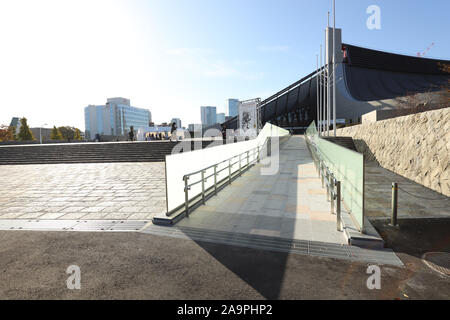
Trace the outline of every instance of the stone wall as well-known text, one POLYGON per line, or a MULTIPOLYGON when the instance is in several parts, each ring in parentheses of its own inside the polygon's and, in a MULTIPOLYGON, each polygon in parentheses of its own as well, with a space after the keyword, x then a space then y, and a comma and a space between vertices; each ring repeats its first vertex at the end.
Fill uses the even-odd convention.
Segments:
POLYGON ((445 108, 371 123, 367 123, 337 130, 337 136, 349 136, 353 137, 357 150, 363 153, 368 161, 375 160, 383 167, 425 186, 445 195, 450 196, 450 118, 450 108, 445 108))

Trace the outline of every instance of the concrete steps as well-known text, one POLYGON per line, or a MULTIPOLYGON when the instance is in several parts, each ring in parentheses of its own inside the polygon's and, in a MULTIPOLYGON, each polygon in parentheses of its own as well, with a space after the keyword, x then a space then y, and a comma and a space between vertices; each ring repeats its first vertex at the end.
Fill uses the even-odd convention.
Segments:
POLYGON ((326 140, 334 143, 346 148, 354 151, 357 152, 357 150, 352 137, 332 137, 322 136, 322 138, 326 140))
MULTIPOLYGON (((160 162, 165 160, 165 156, 171 154, 173 149, 179 142, 161 141, 161 142, 97 143, 90 143, 38 145, 8 146, 0 147, 0 165, 41 164, 72 163, 94 163, 117 162, 160 162)), ((210 141, 202 141, 202 148, 204 148, 212 142, 210 141)), ((194 150, 194 143, 191 143, 191 149, 194 150)))

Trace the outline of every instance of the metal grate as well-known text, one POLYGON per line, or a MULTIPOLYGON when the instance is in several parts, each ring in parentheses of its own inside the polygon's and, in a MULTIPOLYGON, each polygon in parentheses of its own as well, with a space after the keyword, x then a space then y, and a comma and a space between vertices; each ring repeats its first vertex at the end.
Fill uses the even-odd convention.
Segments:
POLYGON ((433 270, 445 276, 450 276, 450 253, 444 252, 427 252, 429 253, 425 253, 422 257, 422 261, 429 267, 433 270))
POLYGON ((297 240, 286 238, 257 235, 215 230, 187 227, 170 227, 162 226, 150 225, 140 232, 151 234, 196 241, 201 241, 229 245, 258 249, 291 253, 296 254, 342 259, 353 261, 368 262, 390 265, 401 266, 404 265, 391 249, 367 249, 354 246, 329 243, 305 240, 297 240))

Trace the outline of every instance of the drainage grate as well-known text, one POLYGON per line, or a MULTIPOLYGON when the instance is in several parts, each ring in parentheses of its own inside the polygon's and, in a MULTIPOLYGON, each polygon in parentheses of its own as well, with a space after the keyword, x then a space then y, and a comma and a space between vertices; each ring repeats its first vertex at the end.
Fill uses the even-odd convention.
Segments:
POLYGON ((321 242, 306 240, 300 240, 284 238, 232 232, 181 226, 177 227, 173 226, 168 227, 164 226, 149 225, 140 232, 144 233, 196 241, 200 241, 230 245, 258 249, 285 252, 297 254, 342 259, 353 261, 370 262, 381 264, 387 264, 391 265, 402 266, 403 264, 391 249, 366 249, 348 245, 321 242))
POLYGON ((427 252, 429 253, 425 253, 422 257, 423 262, 429 267, 433 270, 441 274, 446 276, 450 276, 450 253, 444 252, 427 252))

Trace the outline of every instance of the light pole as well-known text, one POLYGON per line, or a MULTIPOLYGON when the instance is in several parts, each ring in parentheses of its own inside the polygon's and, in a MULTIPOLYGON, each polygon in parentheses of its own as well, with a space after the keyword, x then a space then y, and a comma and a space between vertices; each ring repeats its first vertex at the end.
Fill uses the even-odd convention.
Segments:
POLYGON ((336 47, 336 21, 335 4, 335 0, 333 0, 333 52, 333 65, 332 63, 333 69, 332 75, 333 77, 333 121, 334 137, 336 137, 336 47))
POLYGON ((322 49, 322 45, 320 45, 320 67, 321 69, 319 73, 319 88, 320 98, 319 105, 320 109, 319 112, 320 116, 319 127, 319 135, 322 135, 323 130, 322 124, 323 124, 322 120, 323 116, 322 112, 323 108, 322 109, 323 104, 322 99, 323 98, 322 89, 322 49))
POLYGON ((41 145, 42 143, 42 136, 41 132, 42 126, 49 125, 46 123, 42 125, 41 125, 39 129, 40 143, 41 145))
POLYGON ((330 78, 330 71, 331 73, 330 67, 330 63, 329 32, 329 19, 330 13, 328 10, 327 28, 326 35, 325 40, 326 38, 326 51, 327 71, 327 136, 331 135, 330 134, 329 130, 330 124, 330 103, 331 105, 330 92, 331 87, 330 78), (328 37, 327 35, 328 32, 328 37))
POLYGON ((320 109, 319 102, 319 59, 317 53, 316 55, 316 71, 317 69, 316 76, 316 89, 317 89, 316 93, 317 99, 317 103, 316 114, 317 124, 316 128, 319 130, 320 130, 319 125, 319 107, 320 109))

